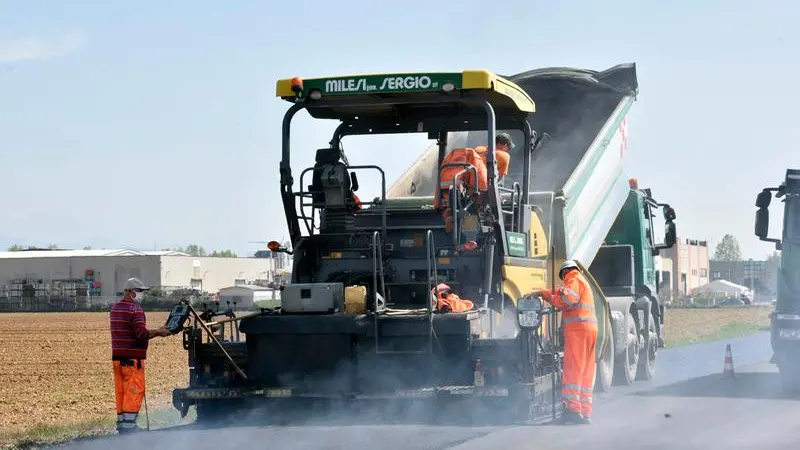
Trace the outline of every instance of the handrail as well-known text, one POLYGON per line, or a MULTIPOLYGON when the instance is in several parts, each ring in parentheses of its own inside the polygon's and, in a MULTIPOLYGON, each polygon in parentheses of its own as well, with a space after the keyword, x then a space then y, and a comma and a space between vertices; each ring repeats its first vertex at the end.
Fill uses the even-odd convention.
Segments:
MULTIPOLYGON (((379 247, 382 247, 379 233, 376 230, 373 234, 373 240, 372 245, 373 249, 373 287, 374 309, 374 320, 373 325, 375 337, 375 352, 380 353, 379 315, 382 310, 379 306, 377 277, 378 271, 378 266, 380 266, 381 289, 385 289, 384 277, 383 270, 382 251, 379 247)), ((383 295, 384 302, 386 300, 385 295, 383 295)))
POLYGON ((378 270, 380 270, 381 292, 381 296, 385 302, 386 300, 385 288, 384 267, 382 256, 382 242, 378 231, 373 231, 373 244, 373 286, 375 306, 375 312, 378 313, 380 312, 378 304, 378 270))
MULTIPOLYGON (((456 255, 459 255, 460 238, 459 223, 458 219, 461 208, 460 197, 457 192, 457 188, 459 185, 459 180, 463 184, 467 183, 463 180, 460 180, 461 175, 471 170, 472 170, 474 174, 478 174, 473 166, 469 165, 469 166, 458 172, 453 177, 452 192, 454 199, 450 199, 453 203, 452 219, 453 221, 453 244, 456 255)), ((474 189, 476 193, 480 192, 477 185, 474 189)))
MULTIPOLYGON (((382 351, 380 348, 380 339, 379 328, 380 316, 375 312, 373 325, 375 336, 375 343, 374 345, 375 353, 382 354, 431 354, 433 351, 434 327, 433 322, 433 306, 428 295, 432 292, 436 292, 436 299, 438 299, 438 270, 435 259, 435 247, 432 230, 428 229, 426 237, 428 253, 427 257, 428 269, 428 281, 427 306, 425 310, 428 321, 428 344, 426 350, 414 351, 394 350, 382 351), (435 282, 435 286, 432 286, 432 282, 435 282), (433 268, 433 275, 430 273, 433 268)), ((376 278, 377 270, 374 262, 373 277, 374 282, 377 283, 376 278)), ((375 240, 379 239, 378 232, 372 235, 375 240)), ((374 252, 373 261, 379 255, 374 252)), ((383 279, 383 272, 381 267, 381 279, 383 279)), ((374 291, 377 293, 377 286, 374 291)))
POLYGON ((514 182, 512 186, 515 192, 512 195, 512 207, 516 214, 516 223, 512 224, 512 231, 522 232, 523 228, 522 224, 523 220, 522 205, 523 205, 522 198, 522 187, 518 182, 514 182), (518 195, 516 204, 513 199, 514 194, 518 195), (513 227, 516 226, 516 229, 513 227))
POLYGON ((499 191, 509 193, 511 194, 511 210, 506 210, 502 208, 502 204, 499 206, 502 213, 511 215, 511 232, 518 232, 522 230, 523 216, 521 209, 522 201, 522 189, 520 183, 515 181, 512 185, 512 188, 498 187, 499 191))
MULTIPOLYGON (((453 227, 453 241, 454 249, 458 252, 460 234, 458 231, 458 213, 460 209, 460 199, 457 193, 458 180, 465 172, 472 172, 475 182, 473 189, 476 194, 479 193, 479 181, 476 166, 466 163, 448 163, 440 165, 439 174, 441 170, 448 167, 459 167, 464 168, 453 176, 453 180, 448 190, 452 189, 453 197, 449 199, 448 206, 453 205, 452 211, 453 227)), ((436 200, 440 199, 442 195, 441 180, 440 185, 436 187, 436 200)))
MULTIPOLYGON (((304 190, 304 177, 306 173, 316 168, 312 166, 301 171, 299 184, 300 182, 299 190, 293 193, 293 195, 300 198, 300 209, 298 219, 302 219, 310 236, 313 235, 313 229, 316 229, 315 224, 315 218, 313 213, 314 207, 313 202, 309 204, 303 202, 303 198, 314 196, 312 192, 304 190), (306 216, 304 207, 311 206, 312 213, 310 218, 306 216), (309 221, 311 221, 311 225, 309 227, 309 221)), ((381 227, 382 236, 386 236, 387 226, 386 189, 386 176, 384 171, 380 166, 374 165, 352 165, 345 164, 345 169, 348 177, 350 169, 375 169, 381 174, 381 198, 380 202, 372 201, 361 201, 361 205, 377 206, 379 202, 382 206, 381 211, 382 220, 381 227)), ((317 208, 321 210, 325 208, 317 208)))
MULTIPOLYGON (((434 236, 432 230, 428 229, 426 235, 427 247, 428 279, 429 293, 435 293, 435 299, 438 308, 439 293, 438 268, 436 263, 435 246, 434 236), (430 286, 433 282, 434 286, 430 286)), ((433 348, 433 336, 434 332, 433 325, 433 305, 430 299, 427 303, 427 314, 429 322, 429 329, 428 352, 432 354, 433 348)))

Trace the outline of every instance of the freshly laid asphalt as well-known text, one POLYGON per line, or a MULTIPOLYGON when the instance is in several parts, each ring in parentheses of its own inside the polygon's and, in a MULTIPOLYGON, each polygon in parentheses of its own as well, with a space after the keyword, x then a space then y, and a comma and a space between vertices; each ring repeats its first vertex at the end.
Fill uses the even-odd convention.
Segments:
POLYGON ((528 426, 450 426, 426 424, 368 424, 326 421, 322 418, 297 426, 264 426, 246 425, 217 428, 179 427, 131 436, 118 436, 74 443, 61 447, 65 450, 140 450, 144 448, 185 449, 256 449, 318 450, 325 449, 360 450, 483 450, 504 448, 557 450, 566 449, 664 449, 800 449, 800 398, 788 398, 781 391, 777 371, 768 361, 771 355, 768 332, 755 335, 660 351, 656 378, 650 382, 640 382, 624 387, 613 386, 611 393, 595 395, 595 419, 591 425, 575 426, 536 425, 528 426), (732 346, 736 378, 722 378, 726 343, 732 346))

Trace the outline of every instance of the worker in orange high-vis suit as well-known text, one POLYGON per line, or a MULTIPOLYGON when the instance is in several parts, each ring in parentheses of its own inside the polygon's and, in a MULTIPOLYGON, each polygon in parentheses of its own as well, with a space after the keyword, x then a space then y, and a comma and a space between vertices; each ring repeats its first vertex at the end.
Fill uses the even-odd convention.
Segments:
POLYGON ((112 359, 116 398, 117 430, 120 434, 139 430, 136 425, 139 412, 145 396, 145 362, 149 340, 155 337, 164 337, 172 335, 165 327, 147 329, 145 314, 140 303, 144 294, 149 288, 136 278, 129 278, 124 288, 124 298, 112 305, 110 313, 110 326, 112 349, 112 359))
POLYGON ((580 271, 575 261, 567 260, 560 267, 559 277, 563 280, 563 286, 555 291, 539 291, 543 299, 562 311, 564 343, 564 357, 562 391, 562 399, 565 405, 565 410, 561 420, 563 424, 576 423, 590 423, 592 412, 592 395, 594 388, 596 369, 596 350, 598 330, 593 293, 590 286, 580 271))
MULTIPOLYGON (((496 135, 495 144, 496 165, 499 179, 498 181, 502 181, 506 175, 507 175, 510 163, 510 150, 516 147, 509 133, 500 133, 496 135)), ((488 159, 488 146, 480 146, 475 148, 475 150, 482 158, 485 164, 488 164, 487 157, 488 159)))

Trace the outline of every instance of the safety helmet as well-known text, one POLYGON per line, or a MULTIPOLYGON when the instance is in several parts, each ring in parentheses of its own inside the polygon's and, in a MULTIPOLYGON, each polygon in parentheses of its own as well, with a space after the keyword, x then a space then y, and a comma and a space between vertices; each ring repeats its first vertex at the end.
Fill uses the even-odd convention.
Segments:
POLYGON ((563 276, 564 272, 568 269, 577 269, 578 267, 577 262, 573 260, 565 260, 561 265, 559 271, 559 278, 563 280, 563 276))

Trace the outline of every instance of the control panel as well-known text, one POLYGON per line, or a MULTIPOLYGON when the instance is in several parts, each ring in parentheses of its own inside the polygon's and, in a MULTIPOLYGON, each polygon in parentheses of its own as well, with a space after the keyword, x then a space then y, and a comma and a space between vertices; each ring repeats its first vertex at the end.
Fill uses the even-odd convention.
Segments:
POLYGON ((180 332, 183 328, 183 326, 190 314, 190 310, 188 306, 184 304, 176 304, 170 312, 165 325, 168 330, 173 334, 180 332))

